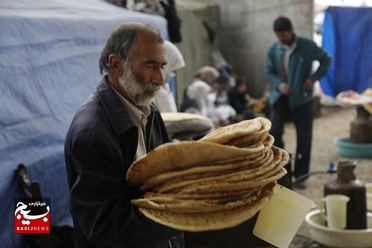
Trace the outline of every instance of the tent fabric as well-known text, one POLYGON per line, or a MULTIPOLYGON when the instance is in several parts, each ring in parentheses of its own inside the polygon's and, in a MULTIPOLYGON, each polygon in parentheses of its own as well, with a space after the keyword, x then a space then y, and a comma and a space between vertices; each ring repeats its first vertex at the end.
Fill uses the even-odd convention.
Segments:
POLYGON ((372 8, 366 7, 343 7, 331 6, 327 8, 325 15, 322 44, 323 48, 329 52, 333 59, 331 67, 328 73, 320 82, 323 92, 327 95, 335 97, 339 93, 343 91, 350 90, 361 93, 368 88, 372 88, 372 8))
POLYGON ((122 22, 133 21, 149 24, 158 28, 166 39, 168 39, 167 22, 164 17, 130 11, 101 0, 17 0, 17 1, 0 1, 0 198, 1 206, 0 211, 0 247, 24 247, 26 236, 15 234, 13 225, 15 206, 15 199, 21 197, 21 188, 16 173, 17 164, 24 163, 27 167, 29 177, 39 181, 43 196, 51 200, 51 224, 56 226, 73 225, 68 207, 68 192, 64 156, 64 139, 71 120, 75 112, 96 86, 102 77, 99 72, 98 62, 101 50, 107 36, 116 25, 122 22))

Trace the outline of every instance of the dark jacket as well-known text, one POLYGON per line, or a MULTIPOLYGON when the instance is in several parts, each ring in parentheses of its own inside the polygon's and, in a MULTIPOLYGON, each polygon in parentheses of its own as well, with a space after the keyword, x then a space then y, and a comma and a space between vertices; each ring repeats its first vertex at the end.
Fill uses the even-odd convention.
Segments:
MULTIPOLYGON (((134 161, 137 148, 138 130, 128 113, 105 77, 99 84, 94 92, 80 108, 73 119, 65 141, 65 154, 68 182, 70 190, 70 209, 74 220, 75 238, 76 248, 90 247, 168 247, 169 240, 178 235, 183 236, 181 232, 156 223, 145 217, 129 200, 142 196, 139 190, 127 184, 125 179, 127 170, 134 161)), ((152 112, 148 119, 146 143, 149 151, 162 144, 169 141, 162 118, 154 105, 151 105, 152 112)), ((176 245, 172 247, 183 247, 176 245)))

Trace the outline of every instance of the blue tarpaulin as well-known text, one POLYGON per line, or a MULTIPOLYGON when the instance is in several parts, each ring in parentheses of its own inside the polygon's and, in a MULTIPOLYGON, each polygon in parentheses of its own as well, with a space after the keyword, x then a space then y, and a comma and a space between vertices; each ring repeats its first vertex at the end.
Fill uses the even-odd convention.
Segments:
POLYGON ((324 22, 322 44, 323 48, 329 52, 333 58, 333 63, 327 75, 319 81, 325 94, 333 97, 342 91, 351 90, 361 93, 368 88, 372 88, 372 8, 368 7, 341 7, 331 6, 326 10, 324 22))
POLYGON ((101 0, 17 0, 15 1, 0 1, 0 203, 0 248, 24 247, 25 236, 14 233, 14 224, 15 198, 21 197, 21 190, 16 174, 17 165, 24 162, 31 178, 40 181, 43 196, 51 199, 51 225, 72 225, 71 218, 68 207, 68 191, 63 151, 65 135, 71 120, 75 112, 96 86, 102 77, 99 72, 98 62, 101 49, 113 27, 122 22, 129 21, 136 21, 153 25, 160 29, 164 37, 168 40, 167 22, 164 17, 129 11, 101 0))

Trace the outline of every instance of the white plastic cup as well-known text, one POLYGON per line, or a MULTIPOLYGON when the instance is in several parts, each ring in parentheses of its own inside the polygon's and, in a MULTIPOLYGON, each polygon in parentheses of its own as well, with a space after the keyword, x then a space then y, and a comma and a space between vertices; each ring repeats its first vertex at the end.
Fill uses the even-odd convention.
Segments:
POLYGON ((341 194, 329 194, 324 197, 321 202, 321 208, 322 216, 327 222, 327 226, 332 229, 340 230, 345 228, 347 224, 347 203, 350 199, 349 197, 341 194), (325 204, 325 208, 324 210, 324 206, 325 204))
POLYGON ((253 230, 253 234, 263 240, 271 244, 280 248, 287 248, 290 244, 306 216, 309 211, 316 206, 311 200, 291 190, 278 184, 276 192, 266 206, 262 208, 260 212, 253 230))

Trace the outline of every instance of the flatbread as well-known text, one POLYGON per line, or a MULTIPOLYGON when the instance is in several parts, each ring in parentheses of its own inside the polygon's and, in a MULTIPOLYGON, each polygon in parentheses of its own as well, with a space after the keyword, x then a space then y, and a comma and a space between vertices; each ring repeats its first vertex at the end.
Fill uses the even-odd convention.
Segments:
POLYGON ((268 133, 271 127, 271 121, 263 117, 258 117, 253 119, 249 120, 242 121, 233 125, 230 125, 219 128, 200 139, 200 141, 208 141, 223 144, 235 145, 249 142, 250 141, 255 140, 264 135, 268 133))
MULTIPOLYGON (((244 190, 239 190, 224 192, 215 192, 209 193, 203 192, 199 192, 187 194, 169 193, 159 193, 149 192, 145 193, 144 198, 155 199, 159 198, 178 199, 202 199, 206 200, 213 199, 217 199, 222 197, 231 196, 235 196, 244 195, 250 192, 255 189, 242 189, 244 190)), ((257 190, 261 190, 263 188, 258 186, 257 190)))
POLYGON ((170 183, 176 181, 181 181, 187 179, 201 178, 211 175, 207 173, 212 173, 212 175, 222 175, 224 172, 238 169, 244 167, 248 167, 252 168, 260 166, 260 161, 264 161, 269 159, 271 152, 268 150, 261 153, 252 154, 252 156, 248 156, 241 158, 234 159, 233 161, 229 160, 202 164, 197 166, 188 168, 183 170, 176 170, 168 172, 163 173, 155 176, 147 180, 140 188, 142 192, 150 191, 154 189, 160 185, 166 183, 170 183))
POLYGON ((270 177, 264 178, 257 178, 247 181, 223 181, 207 182, 191 185, 187 185, 189 186, 181 188, 172 191, 172 193, 185 194, 193 193, 198 192, 207 192, 205 193, 214 192, 227 192, 231 190, 239 190, 259 187, 260 186, 264 186, 277 180, 283 177, 287 172, 284 168, 280 168, 280 171, 274 175, 270 177))
POLYGON ((180 230, 185 231, 199 232, 200 231, 216 230, 228 228, 236 226, 244 222, 252 217, 262 208, 267 204, 275 192, 276 182, 268 184, 262 189, 259 195, 255 200, 243 205, 242 206, 227 210, 198 213, 175 213, 170 211, 166 211, 143 208, 138 209, 147 217, 154 221, 169 227, 180 230))
POLYGON ((220 196, 219 198, 209 199, 180 199, 173 197, 149 197, 133 200, 131 202, 139 207, 166 211, 170 211, 176 213, 197 213, 208 212, 221 211, 226 210, 233 209, 240 206, 245 205, 256 200, 261 190, 261 187, 252 189, 244 194, 236 195, 230 195, 220 196))
POLYGON ((214 125, 212 120, 203 116, 195 114, 178 112, 172 113, 174 112, 168 112, 166 113, 161 113, 167 132, 170 137, 183 137, 183 135, 191 137, 197 136, 201 136, 213 130, 214 125))
POLYGON ((170 192, 194 193, 196 189, 201 192, 221 192, 233 190, 241 190, 245 188, 249 188, 262 186, 263 181, 267 183, 276 180, 282 173, 281 168, 287 164, 289 159, 289 155, 281 149, 275 147, 271 152, 269 157, 265 160, 258 161, 256 165, 252 167, 239 168, 238 170, 227 170, 222 172, 210 172, 197 174, 185 175, 166 182, 152 190, 158 193, 172 193, 170 192))
MULTIPOLYGON (((245 172, 252 175, 254 177, 260 174, 260 168, 272 164, 274 157, 271 151, 270 156, 264 160, 260 161, 252 168, 244 167, 244 170, 237 169, 227 170, 222 172, 220 171, 215 172, 201 173, 182 176, 180 177, 162 184, 158 187, 152 191, 159 193, 174 192, 178 192, 180 188, 189 188, 196 187, 199 185, 220 183, 225 181, 229 178, 238 176, 245 172), (256 173, 252 173, 253 170, 256 173)), ((215 190, 223 193, 224 189, 220 190, 215 190)))
POLYGON ((263 144, 259 144, 255 147, 245 148, 239 148, 232 146, 227 146, 220 144, 204 141, 180 141, 182 142, 168 143, 159 146, 133 163, 128 170, 126 177, 127 182, 134 186, 139 186, 152 177, 168 171, 186 169, 184 168, 194 167, 199 164, 230 159, 238 157, 242 157, 257 153, 258 153, 266 148, 263 144))
POLYGON ((272 123, 264 118, 258 118, 246 121, 218 129, 197 141, 183 141, 175 143, 168 143, 158 147, 132 164, 126 176, 127 180, 131 185, 138 186, 144 194, 142 198, 130 201, 147 217, 159 223, 175 229, 187 231, 203 231, 223 229, 238 225, 250 218, 269 202, 276 189, 277 181, 287 173, 284 167, 289 162, 289 154, 284 150, 274 146, 274 138, 268 133, 272 123))

